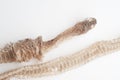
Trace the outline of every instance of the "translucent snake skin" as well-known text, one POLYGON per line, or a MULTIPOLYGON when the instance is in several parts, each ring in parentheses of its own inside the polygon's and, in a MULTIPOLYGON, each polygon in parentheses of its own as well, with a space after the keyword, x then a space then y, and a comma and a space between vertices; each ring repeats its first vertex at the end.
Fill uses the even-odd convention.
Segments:
POLYGON ((39 37, 35 39, 26 38, 28 39, 21 40, 15 43, 12 43, 7 45, 1 49, 0 50, 0 63, 4 63, 17 62, 21 62, 28 61, 33 58, 40 60, 41 60, 42 56, 43 58, 43 54, 44 54, 53 48, 54 48, 62 42, 67 39, 71 38, 71 37, 83 34, 87 32, 94 27, 96 23, 96 19, 94 18, 90 18, 86 19, 76 24, 72 27, 71 27, 60 34, 53 39, 52 39, 48 41, 42 41, 42 37, 39 37))
POLYGON ((75 67, 77 67, 88 62, 89 62, 89 61, 104 55, 111 53, 115 51, 119 51, 120 49, 120 38, 115 39, 106 41, 101 41, 97 42, 82 50, 78 52, 67 56, 61 57, 55 59, 41 64, 26 66, 16 69, 8 71, 9 72, 5 72, 1 74, 0 75, 0 80, 8 80, 12 77, 17 77, 21 78, 30 77, 40 77, 45 76, 52 75, 64 72, 69 70, 75 67))

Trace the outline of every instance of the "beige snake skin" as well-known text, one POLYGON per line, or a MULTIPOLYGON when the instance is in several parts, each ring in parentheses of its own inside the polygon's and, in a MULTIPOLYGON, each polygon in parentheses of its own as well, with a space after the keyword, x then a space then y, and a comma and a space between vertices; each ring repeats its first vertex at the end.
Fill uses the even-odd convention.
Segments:
POLYGON ((64 57, 60 57, 51 61, 49 61, 45 63, 35 65, 27 66, 22 67, 17 69, 2 73, 1 75, 0 73, 0 80, 8 80, 12 77, 19 77, 23 78, 28 77, 39 77, 51 75, 56 74, 63 72, 64 72, 73 68, 79 66, 88 62, 91 60, 95 59, 96 58, 110 53, 115 51, 119 51, 120 49, 120 38, 116 38, 118 39, 115 39, 107 41, 100 41, 93 44, 87 48, 84 49, 78 52, 71 55, 66 56, 64 57))
POLYGON ((21 40, 15 43, 12 43, 7 45, 3 48, 0 51, 0 63, 16 62, 19 62, 28 61, 33 58, 40 60, 42 58, 43 54, 44 54, 50 50, 55 47, 59 44, 65 40, 74 36, 80 35, 87 32, 94 27, 96 23, 96 19, 94 18, 89 18, 85 20, 78 23, 72 27, 63 32, 53 39, 48 41, 42 41, 42 39, 43 38, 39 37, 36 39, 29 39, 21 40))

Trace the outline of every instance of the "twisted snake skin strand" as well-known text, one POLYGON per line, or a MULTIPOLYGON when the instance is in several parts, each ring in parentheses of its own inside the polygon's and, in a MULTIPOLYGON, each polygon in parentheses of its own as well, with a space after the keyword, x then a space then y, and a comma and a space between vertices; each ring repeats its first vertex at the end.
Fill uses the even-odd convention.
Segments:
POLYGON ((39 60, 42 58, 43 54, 44 54, 50 50, 55 47, 59 44, 65 40, 74 36, 80 35, 85 33, 87 32, 94 27, 96 23, 96 19, 94 18, 90 18, 86 19, 78 23, 72 27, 63 32, 53 39, 48 41, 42 41, 42 37, 39 37, 35 39, 29 39, 21 40, 15 43, 12 43, 7 45, 3 48, 0 51, 0 63, 16 62, 20 62, 27 61, 33 58, 35 58, 39 60))
POLYGON ((39 77, 51 75, 60 73, 71 69, 75 67, 79 66, 88 62, 91 60, 92 60, 103 55, 105 55, 115 51, 119 51, 120 49, 120 38, 115 39, 106 41, 100 41, 93 44, 87 48, 84 49, 78 52, 64 57, 60 57, 55 59, 41 64, 26 66, 13 70, 0 74, 0 80, 8 80, 12 77, 17 77, 21 78, 30 77, 39 77))

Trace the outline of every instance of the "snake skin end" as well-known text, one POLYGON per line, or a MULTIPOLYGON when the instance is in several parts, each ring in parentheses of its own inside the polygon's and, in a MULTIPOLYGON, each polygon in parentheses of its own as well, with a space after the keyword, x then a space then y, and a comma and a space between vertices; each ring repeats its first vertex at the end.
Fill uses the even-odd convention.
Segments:
POLYGON ((87 18, 86 21, 89 21, 87 22, 91 24, 91 28, 94 28, 97 23, 97 20, 94 18, 87 18))
POLYGON ((77 35, 79 35, 83 33, 85 33, 92 29, 93 28, 94 28, 97 23, 97 20, 94 18, 88 18, 83 21, 76 24, 73 30, 77 35))

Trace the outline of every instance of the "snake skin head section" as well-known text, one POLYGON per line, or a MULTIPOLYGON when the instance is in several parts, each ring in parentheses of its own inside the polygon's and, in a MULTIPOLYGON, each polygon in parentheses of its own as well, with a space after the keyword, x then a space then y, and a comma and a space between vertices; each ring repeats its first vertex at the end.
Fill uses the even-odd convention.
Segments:
POLYGON ((86 20, 87 26, 85 26, 91 28, 89 29, 95 28, 93 27, 97 24, 97 20, 94 18, 87 18, 86 20))
POLYGON ((76 24, 75 27, 76 27, 75 30, 76 31, 78 35, 84 33, 85 33, 91 29, 95 27, 94 26, 97 24, 97 20, 94 18, 88 18, 83 21, 76 24))

